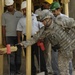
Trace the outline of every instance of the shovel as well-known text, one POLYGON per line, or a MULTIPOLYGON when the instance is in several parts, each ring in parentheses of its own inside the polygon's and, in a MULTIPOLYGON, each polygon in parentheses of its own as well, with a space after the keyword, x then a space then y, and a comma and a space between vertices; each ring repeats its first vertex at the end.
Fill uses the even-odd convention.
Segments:
POLYGON ((41 72, 40 67, 40 48, 38 44, 38 48, 39 58, 39 73, 35 74, 38 75, 45 75, 45 72, 41 72))

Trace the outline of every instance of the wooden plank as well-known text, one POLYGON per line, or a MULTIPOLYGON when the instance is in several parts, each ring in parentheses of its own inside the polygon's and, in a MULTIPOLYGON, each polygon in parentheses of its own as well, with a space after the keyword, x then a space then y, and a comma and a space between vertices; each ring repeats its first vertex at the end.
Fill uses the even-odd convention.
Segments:
MULTIPOLYGON (((27 16, 26 20, 27 18, 26 23, 26 39, 30 39, 31 37, 31 30, 32 26, 31 23, 32 25, 31 20, 31 0, 27 0, 27 11, 25 12, 27 12, 26 16, 27 16)), ((31 46, 28 46, 26 50, 26 75, 31 75, 31 46)))
MULTIPOLYGON (((4 0, 0 0, 0 44, 2 44, 2 33, 1 30, 2 32, 1 23, 1 17, 4 10, 4 0)), ((3 55, 0 55, 0 75, 3 75, 3 55)))
POLYGON ((68 4, 70 0, 61 0, 61 3, 65 4, 64 5, 65 13, 68 17, 69 15, 69 8, 68 4))
POLYGON ((62 2, 64 4, 69 2, 71 0, 61 0, 61 4, 62 2))
MULTIPOLYGON (((23 49, 22 47, 22 56, 25 57, 24 47, 23 49)), ((24 39, 24 35, 22 35, 22 41, 24 39)), ((21 1, 20 5, 23 1, 24 0, 22 0, 21 1)))
POLYGON ((65 11, 65 13, 68 17, 69 15, 69 10, 68 3, 64 4, 65 9, 64 7, 65 11))
POLYGON ((0 55, 0 75, 3 75, 3 55, 0 55))
POLYGON ((1 22, 1 18, 3 11, 4 3, 3 5, 3 0, 0 0, 0 44, 2 44, 2 29, 1 22))

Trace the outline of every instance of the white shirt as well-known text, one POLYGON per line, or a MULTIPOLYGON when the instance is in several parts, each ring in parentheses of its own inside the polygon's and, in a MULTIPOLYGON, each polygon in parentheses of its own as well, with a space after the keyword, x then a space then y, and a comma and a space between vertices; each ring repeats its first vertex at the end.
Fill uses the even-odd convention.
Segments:
MULTIPOLYGON (((41 22, 37 21, 37 19, 35 15, 33 13, 32 16, 32 30, 31 28, 32 32, 31 35, 37 34, 35 33, 38 32, 40 28, 44 26, 41 22)), ((26 35, 26 17, 25 16, 21 18, 18 23, 17 27, 17 31, 22 31, 22 34, 26 35)))
POLYGON ((62 16, 69 17, 67 15, 60 13, 61 14, 56 17, 58 17, 62 16))

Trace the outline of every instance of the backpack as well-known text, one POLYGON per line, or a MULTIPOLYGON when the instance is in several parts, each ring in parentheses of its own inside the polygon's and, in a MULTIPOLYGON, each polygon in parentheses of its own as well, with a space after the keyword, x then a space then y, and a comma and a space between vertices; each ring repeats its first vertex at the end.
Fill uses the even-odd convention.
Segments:
POLYGON ((72 18, 71 18, 64 16, 60 16, 55 19, 55 23, 56 23, 61 26, 63 30, 67 33, 67 36, 68 34, 71 39, 75 39, 75 20, 72 18))

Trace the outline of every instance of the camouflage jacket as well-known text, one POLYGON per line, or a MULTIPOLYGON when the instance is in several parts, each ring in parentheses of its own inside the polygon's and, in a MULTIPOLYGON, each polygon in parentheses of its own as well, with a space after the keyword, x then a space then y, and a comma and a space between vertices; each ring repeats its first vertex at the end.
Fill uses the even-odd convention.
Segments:
POLYGON ((43 38, 48 38, 52 46, 54 46, 58 44, 60 45, 60 50, 68 54, 69 56, 71 50, 72 51, 74 48, 75 50, 75 22, 72 18, 64 17, 58 17, 60 18, 56 18, 53 22, 52 20, 52 24, 48 27, 45 27, 45 26, 40 29, 38 33, 33 36, 34 37, 29 40, 25 41, 24 41, 21 43, 25 46, 23 47, 28 47, 26 46, 31 45, 37 42, 40 38, 45 39, 43 38))

